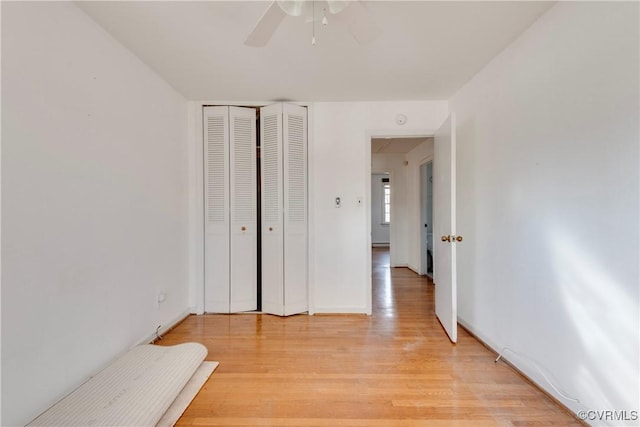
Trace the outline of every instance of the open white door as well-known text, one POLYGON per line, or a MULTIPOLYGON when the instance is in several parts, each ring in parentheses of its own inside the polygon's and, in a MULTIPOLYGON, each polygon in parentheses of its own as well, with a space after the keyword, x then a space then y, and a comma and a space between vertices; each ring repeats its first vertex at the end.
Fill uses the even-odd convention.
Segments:
POLYGON ((455 115, 452 113, 435 134, 435 145, 433 169, 434 239, 434 267, 435 301, 436 315, 452 342, 457 342, 456 251, 456 179, 456 160, 455 115))

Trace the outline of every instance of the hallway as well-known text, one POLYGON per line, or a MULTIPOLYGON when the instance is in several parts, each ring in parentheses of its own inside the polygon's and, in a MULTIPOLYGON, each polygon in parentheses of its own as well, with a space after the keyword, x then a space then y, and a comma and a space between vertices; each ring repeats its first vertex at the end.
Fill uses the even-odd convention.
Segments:
POLYGON ((169 345, 190 341, 202 342, 209 350, 208 360, 220 361, 219 367, 182 417, 178 425, 388 426, 580 425, 575 419, 503 363, 493 363, 496 356, 461 329, 457 346, 451 344, 434 314, 434 284, 405 268, 389 269, 389 250, 375 248, 373 252, 373 315, 301 315, 284 318, 269 315, 253 314, 191 316, 167 335, 161 344, 169 345))
MULTIPOLYGON (((434 313, 434 288, 431 280, 423 276, 419 276, 407 268, 390 268, 390 256, 388 247, 373 247, 372 252, 372 283, 373 287, 372 308, 373 316, 394 317, 404 317, 419 314, 434 313)), ((436 319, 435 325, 437 333, 444 332, 436 319)))

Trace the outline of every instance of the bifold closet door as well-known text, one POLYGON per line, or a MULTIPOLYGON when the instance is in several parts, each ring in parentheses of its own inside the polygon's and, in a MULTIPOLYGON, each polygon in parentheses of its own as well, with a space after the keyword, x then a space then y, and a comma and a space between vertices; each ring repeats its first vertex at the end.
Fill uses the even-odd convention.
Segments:
POLYGON ((228 313, 230 309, 230 246, 229 185, 229 107, 224 107, 204 107, 203 112, 204 138, 204 200, 205 216, 204 237, 205 253, 205 312, 228 313))
POLYGON ((204 132, 205 228, 205 312, 224 313, 257 310, 257 206, 256 151, 256 112, 254 108, 220 107, 204 107, 203 112, 204 132))
POLYGON ((308 234, 307 211, 307 108, 284 103, 283 108, 283 144, 284 222, 284 315, 290 315, 308 311, 308 305, 307 266, 308 262, 307 247, 308 234))
POLYGON ((262 224, 261 253, 262 261, 261 265, 262 307, 263 312, 273 314, 284 315, 284 281, 283 272, 284 250, 283 211, 282 129, 282 104, 274 104, 260 109, 261 141, 261 216, 262 224))
POLYGON ((257 218, 256 137, 256 110, 252 108, 229 107, 231 148, 230 153, 230 205, 231 209, 230 258, 230 312, 252 311, 257 309, 257 218))
POLYGON ((289 315, 308 311, 307 280, 307 110, 303 107, 286 104, 276 104, 261 108, 262 198, 262 308, 264 312, 280 315, 289 315))

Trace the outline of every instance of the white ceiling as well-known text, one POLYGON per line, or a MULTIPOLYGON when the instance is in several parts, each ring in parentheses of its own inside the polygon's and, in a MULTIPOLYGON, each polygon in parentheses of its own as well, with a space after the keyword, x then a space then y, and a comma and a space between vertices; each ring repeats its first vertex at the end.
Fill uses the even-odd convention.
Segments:
POLYGON ((406 154, 423 142, 434 139, 431 137, 426 138, 424 137, 406 137, 404 138, 372 138, 371 145, 373 154, 406 154))
POLYGON ((286 17, 266 47, 259 48, 244 46, 244 41, 271 2, 260 1, 81 1, 78 6, 187 98, 193 100, 258 101, 292 100, 305 101, 342 101, 447 99, 551 6, 552 2, 487 2, 375 1, 363 3, 384 33, 369 45, 359 46, 342 22, 331 15, 328 27, 319 26, 316 33, 317 45, 311 46, 311 25, 304 18, 286 17))

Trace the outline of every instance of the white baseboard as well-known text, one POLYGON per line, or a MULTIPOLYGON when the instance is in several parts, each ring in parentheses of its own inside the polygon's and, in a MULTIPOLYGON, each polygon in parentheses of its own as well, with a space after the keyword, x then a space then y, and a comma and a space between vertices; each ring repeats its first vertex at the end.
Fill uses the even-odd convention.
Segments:
POLYGON ((390 245, 390 243, 386 242, 388 243, 383 242, 379 242, 377 243, 372 243, 372 247, 389 247, 390 245))
MULTIPOLYGON (((189 308, 170 321, 165 324, 161 325, 160 329, 158 330, 158 334, 162 336, 166 332, 174 327, 181 322, 187 317, 191 314, 189 308)), ((147 344, 152 343, 156 338, 156 334, 155 330, 148 335, 139 340, 132 348, 138 345, 147 344)))
MULTIPOLYGON (((571 415, 577 419, 576 410, 564 401, 546 385, 535 379, 535 376, 529 373, 530 369, 526 369, 522 364, 503 354, 499 345, 474 329, 468 322, 457 316, 457 323, 461 326, 477 340, 488 349, 497 355, 520 375, 525 378, 543 393, 562 407, 571 415)), ((580 419, 579 421, 585 421, 580 419)))
POLYGON ((190 309, 188 310, 190 314, 199 315, 205 314, 203 310, 201 311, 198 310, 198 307, 193 306, 188 308, 190 309))
POLYGON ((418 268, 413 266, 409 264, 408 263, 407 268, 408 268, 417 274, 419 274, 418 268))

